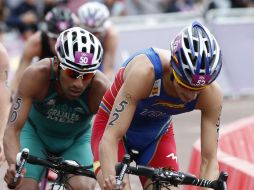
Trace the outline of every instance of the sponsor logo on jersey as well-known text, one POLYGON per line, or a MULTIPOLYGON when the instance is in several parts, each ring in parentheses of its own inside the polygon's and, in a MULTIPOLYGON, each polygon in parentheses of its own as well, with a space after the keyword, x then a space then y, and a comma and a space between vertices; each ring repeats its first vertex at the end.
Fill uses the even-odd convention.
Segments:
POLYGON ((177 163, 177 156, 173 153, 171 153, 165 157, 170 158, 173 160, 176 160, 177 163))
POLYGON ((55 105, 56 101, 55 99, 50 99, 46 104, 47 106, 51 106, 55 105))
POLYGON ((158 96, 160 95, 161 85, 161 79, 159 79, 155 81, 152 89, 149 97, 158 96))
POLYGON ((152 105, 153 106, 160 106, 172 108, 179 109, 185 108, 185 104, 178 104, 163 100, 158 100, 157 102, 152 105))
POLYGON ((77 107, 73 109, 78 113, 82 113, 81 114, 85 113, 82 107, 77 107))
POLYGON ((80 118, 80 114, 76 113, 76 111, 71 107, 67 107, 69 106, 65 104, 61 104, 53 107, 47 111, 47 119, 53 120, 53 121, 61 123, 74 123, 80 121, 81 117, 80 118))

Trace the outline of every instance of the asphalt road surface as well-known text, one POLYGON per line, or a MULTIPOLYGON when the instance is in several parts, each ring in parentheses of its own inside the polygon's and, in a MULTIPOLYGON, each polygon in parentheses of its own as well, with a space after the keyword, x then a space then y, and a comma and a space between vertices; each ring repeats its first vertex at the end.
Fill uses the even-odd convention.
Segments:
MULTIPOLYGON (((178 159, 180 166, 180 170, 187 171, 191 154, 192 148, 193 143, 199 138, 200 128, 200 112, 196 111, 191 112, 176 116, 175 116, 174 120, 175 126, 175 133, 177 148, 178 159)), ((222 113, 221 122, 221 128, 223 128, 223 125, 230 123, 249 116, 254 115, 254 97, 243 97, 240 99, 225 99, 222 113)), ((6 168, 6 164, 0 167, 0 190, 6 190, 5 184, 3 181, 3 176, 5 172, 6 168)), ((141 187, 137 177, 132 177, 131 180, 132 185, 132 189, 136 190, 141 189, 141 187)), ((95 189, 99 189, 98 187, 95 189)))

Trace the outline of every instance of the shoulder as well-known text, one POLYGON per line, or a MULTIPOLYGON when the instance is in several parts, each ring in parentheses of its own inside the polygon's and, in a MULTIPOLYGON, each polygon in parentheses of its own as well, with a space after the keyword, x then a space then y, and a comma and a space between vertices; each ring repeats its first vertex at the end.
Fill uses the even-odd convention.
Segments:
POLYGON ((118 33, 114 25, 111 24, 111 25, 107 27, 105 37, 107 39, 117 39, 118 37, 118 33))
POLYGON ((34 64, 30 65, 25 71, 24 73, 24 77, 21 78, 33 78, 35 79, 48 78, 49 75, 51 71, 51 60, 50 58, 47 58, 43 59, 34 64))
POLYGON ((106 32, 103 42, 104 40, 103 44, 104 43, 106 47, 116 47, 118 42, 118 33, 114 26, 113 25, 109 26, 106 30, 106 32))
MULTIPOLYGON (((137 56, 133 58, 133 59, 130 63, 132 69, 132 67, 135 68, 131 70, 133 70, 142 73, 150 78, 153 76, 154 78, 154 67, 149 58, 144 54, 141 54, 137 56)), ((170 62, 171 54, 169 50, 154 48, 153 48, 154 50, 158 55, 162 65, 163 70, 168 70, 170 65, 170 62)))
POLYGON ((104 95, 106 91, 110 86, 110 82, 107 78, 101 71, 97 71, 94 77, 91 82, 90 88, 88 96, 88 102, 89 108, 92 114, 93 113, 97 113, 99 105, 100 105, 101 100, 104 95))
POLYGON ((36 45, 40 44, 42 39, 41 38, 41 31, 39 31, 37 32, 30 37, 27 41, 26 44, 29 45, 35 45, 36 43, 36 45))
POLYGON ((154 75, 154 69, 153 65, 148 57, 144 54, 140 54, 136 56, 127 64, 124 74, 124 78, 128 76, 132 77, 134 75, 145 77, 147 77, 147 75, 150 79, 152 75, 153 77, 154 75))
POLYGON ((163 70, 167 70, 168 69, 170 65, 171 55, 171 51, 166 49, 164 49, 154 48, 154 49, 158 54, 160 58, 162 64, 163 70))
POLYGON ((30 37, 25 44, 25 51, 27 52, 31 52, 31 54, 35 54, 36 55, 40 53, 41 47, 41 43, 42 39, 41 36, 41 32, 39 31, 37 32, 30 37))
POLYGON ((217 109, 218 109, 222 107, 223 99, 223 95, 222 90, 218 83, 216 82, 214 82, 211 84, 206 88, 202 90, 199 96, 196 108, 204 111, 206 110, 217 109))
POLYGON ((29 94, 35 97, 39 97, 44 87, 47 87, 51 72, 51 59, 47 58, 46 58, 39 61, 35 64, 30 65, 24 72, 23 76, 22 77, 18 88, 19 90, 20 91, 24 93, 29 94))
POLYGON ((132 59, 125 69, 123 79, 124 77, 124 85, 123 83, 124 88, 132 94, 136 94, 136 99, 140 99, 148 97, 154 84, 155 76, 153 64, 152 64, 147 56, 143 54, 140 54, 132 59))
POLYGON ((37 32, 30 37, 25 44, 23 55, 23 57, 28 57, 32 58, 34 56, 40 56, 41 52, 41 40, 42 42, 41 36, 41 32, 39 31, 37 32))
POLYGON ((91 82, 91 87, 93 88, 100 89, 104 90, 109 88, 110 84, 111 84, 109 80, 102 72, 98 70, 95 75, 91 82))

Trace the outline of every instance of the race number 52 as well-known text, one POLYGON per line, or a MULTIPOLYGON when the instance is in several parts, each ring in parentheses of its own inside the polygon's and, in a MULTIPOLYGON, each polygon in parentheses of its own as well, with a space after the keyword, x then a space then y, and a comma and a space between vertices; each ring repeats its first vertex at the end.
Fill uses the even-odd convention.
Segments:
POLYGON ((204 86, 205 84, 205 80, 203 79, 199 79, 196 84, 199 86, 204 86))

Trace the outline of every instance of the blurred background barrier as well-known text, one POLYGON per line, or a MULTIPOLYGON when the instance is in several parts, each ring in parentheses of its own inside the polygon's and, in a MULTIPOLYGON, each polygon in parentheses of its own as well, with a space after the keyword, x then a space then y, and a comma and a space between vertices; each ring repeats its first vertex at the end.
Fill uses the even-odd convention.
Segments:
MULTIPOLYGON (((249 190, 254 189, 254 153, 253 149, 254 145, 254 140, 253 136, 254 132, 254 116, 237 121, 223 127, 223 130, 221 130, 218 148, 218 157, 220 169, 228 172, 229 173, 228 184, 228 189, 244 189, 249 190)), ((189 172, 198 175, 199 171, 200 159, 200 140, 195 142, 193 147, 191 159, 189 167, 189 172)), ((186 187, 185 190, 197 190, 197 188, 191 187, 186 187)))
POLYGON ((178 33, 180 29, 188 24, 193 20, 197 20, 206 25, 213 33, 219 42, 222 50, 224 63, 221 74, 218 79, 221 86, 226 97, 236 97, 250 95, 254 95, 254 63, 254 46, 253 48, 254 40, 253 32, 254 30, 254 8, 245 8, 243 9, 217 9, 206 12, 206 16, 203 15, 202 11, 173 13, 166 14, 146 15, 119 17, 113 17, 112 19, 116 26, 119 32, 119 47, 117 52, 116 61, 117 65, 115 69, 117 70, 128 56, 137 50, 151 46, 168 49, 172 38, 178 33))

